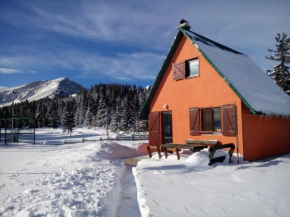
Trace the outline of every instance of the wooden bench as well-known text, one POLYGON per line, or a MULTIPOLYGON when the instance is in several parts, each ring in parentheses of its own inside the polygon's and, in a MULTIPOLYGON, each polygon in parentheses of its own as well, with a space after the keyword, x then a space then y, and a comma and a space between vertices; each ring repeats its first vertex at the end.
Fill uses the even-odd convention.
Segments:
POLYGON ((215 155, 216 150, 227 148, 229 148, 229 163, 231 163, 231 158, 234 151, 235 147, 233 143, 226 144, 222 144, 216 140, 198 140, 188 139, 187 141, 186 139, 186 144, 173 144, 175 143, 162 144, 159 146, 147 146, 147 150, 150 158, 152 157, 152 152, 157 151, 160 160, 161 156, 162 158, 161 152, 165 152, 164 153, 166 159, 168 156, 168 151, 171 150, 175 152, 179 161, 180 157, 179 151, 186 149, 195 152, 197 152, 204 149, 209 147, 209 165, 211 165, 214 163, 218 162, 222 162, 225 160, 225 156, 218 157, 214 158, 214 153, 215 155))

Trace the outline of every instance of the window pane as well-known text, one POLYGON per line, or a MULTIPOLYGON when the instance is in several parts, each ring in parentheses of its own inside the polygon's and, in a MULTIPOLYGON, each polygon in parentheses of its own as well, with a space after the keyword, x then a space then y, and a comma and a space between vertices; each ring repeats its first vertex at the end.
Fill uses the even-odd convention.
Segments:
POLYGON ((210 108, 206 108, 208 109, 202 109, 202 130, 205 131, 212 131, 212 109, 210 108))
POLYGON ((163 113, 163 143, 172 143, 172 114, 167 113, 163 113))
POLYGON ((213 109, 214 113, 213 115, 214 123, 214 131, 219 131, 220 133, 221 129, 221 109, 219 108, 215 108, 213 109))
POLYGON ((199 64, 198 59, 193 59, 195 60, 188 61, 189 65, 189 76, 199 75, 199 64))

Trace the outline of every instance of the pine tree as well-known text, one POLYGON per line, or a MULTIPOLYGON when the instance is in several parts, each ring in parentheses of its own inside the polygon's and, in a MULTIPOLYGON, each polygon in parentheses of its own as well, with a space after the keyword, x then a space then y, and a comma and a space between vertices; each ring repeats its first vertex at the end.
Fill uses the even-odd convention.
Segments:
POLYGON ((48 115, 47 115, 49 123, 49 127, 51 127, 55 129, 58 128, 59 124, 59 119, 57 109, 57 104, 53 101, 51 106, 49 107, 48 111, 48 115))
POLYGON ((73 110, 72 105, 69 101, 66 104, 63 120, 63 124, 64 126, 67 130, 70 135, 70 137, 72 132, 75 125, 75 119, 73 110))
POLYGON ((272 60, 279 63, 275 65, 273 70, 267 70, 267 74, 272 77, 272 78, 278 86, 282 88, 284 91, 290 95, 290 73, 289 69, 290 59, 290 38, 287 38, 287 34, 283 33, 282 36, 278 33, 275 39, 277 43, 276 44, 276 50, 267 49, 269 50, 267 51, 274 53, 274 56, 270 55, 269 57, 266 56, 267 59, 272 60))
POLYGON ((133 110, 132 99, 130 91, 126 94, 123 104, 123 109, 121 119, 121 124, 120 129, 126 132, 129 131, 134 131, 134 125, 135 121, 133 115, 133 110))
POLYGON ((146 120, 138 120, 137 123, 137 132, 143 132, 148 131, 148 121, 146 120))
POLYGON ((102 92, 99 99, 98 106, 98 111, 96 117, 96 119, 97 123, 96 123, 98 127, 107 127, 109 120, 109 113, 108 108, 106 102, 104 93, 102 92))
POLYGON ((92 122, 93 117, 92 114, 90 107, 89 106, 86 112, 84 121, 84 125, 90 127, 92 122))
POLYGON ((110 130, 113 132, 118 132, 120 128, 120 121, 121 117, 119 107, 118 105, 117 108, 112 110, 112 116, 110 126, 110 130))

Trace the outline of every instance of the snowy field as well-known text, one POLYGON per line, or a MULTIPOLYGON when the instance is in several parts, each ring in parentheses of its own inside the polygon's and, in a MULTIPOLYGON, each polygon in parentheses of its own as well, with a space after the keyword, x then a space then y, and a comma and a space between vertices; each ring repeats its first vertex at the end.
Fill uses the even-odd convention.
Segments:
MULTIPOLYGON (((151 216, 221 216, 252 217, 283 216, 290 216, 290 154, 267 161, 251 163, 245 162, 241 165, 220 163, 208 167, 207 150, 195 154, 187 153, 181 154, 181 160, 177 162, 176 155, 171 155, 166 159, 160 159, 154 154, 152 159, 144 159, 138 163, 137 167, 125 166, 122 159, 132 157, 139 156, 138 148, 144 141, 92 141, 97 139, 106 137, 105 131, 93 129, 77 128, 69 138, 62 130, 42 129, 37 131, 37 145, 21 144, 0 145, 0 216, 26 217, 59 216, 69 217, 94 216, 142 217, 151 216), (63 144, 64 140, 77 142, 73 144, 63 144), (81 142, 84 137, 86 143, 81 142)), ((220 150, 220 156, 226 153, 220 150)), ((115 137, 114 133, 109 135, 115 137)))
MULTIPOLYGON (((0 145, 0 216, 16 216, 20 217, 43 216, 115 216, 120 213, 126 216, 128 211, 124 210, 119 207, 124 195, 122 191, 122 187, 124 180, 133 182, 135 187, 133 175, 126 179, 126 170, 122 158, 139 155, 137 151, 140 141, 125 141, 95 142, 90 142, 70 144, 62 144, 61 141, 65 140, 70 141, 72 140, 79 141, 83 138, 90 139, 97 139, 101 136, 105 137, 105 131, 95 130, 82 128, 78 128, 74 132, 71 138, 61 130, 44 129, 37 131, 37 145, 23 144, 11 144, 8 146, 0 145)), ((134 204, 134 198, 127 191, 127 196, 134 204)), ((135 198, 136 204, 135 212, 140 214, 137 202, 137 198, 135 198)), ((137 195, 136 190, 133 194, 137 195)))

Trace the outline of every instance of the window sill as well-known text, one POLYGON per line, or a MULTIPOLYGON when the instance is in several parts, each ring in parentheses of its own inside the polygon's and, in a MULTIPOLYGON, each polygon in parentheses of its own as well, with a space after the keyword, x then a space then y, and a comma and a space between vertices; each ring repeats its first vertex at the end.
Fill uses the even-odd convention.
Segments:
POLYGON ((205 135, 212 136, 213 135, 218 136, 222 136, 223 135, 222 132, 201 132, 201 135, 205 135))
POLYGON ((192 78, 199 77, 199 73, 198 75, 192 75, 185 78, 187 79, 191 79, 192 78))

